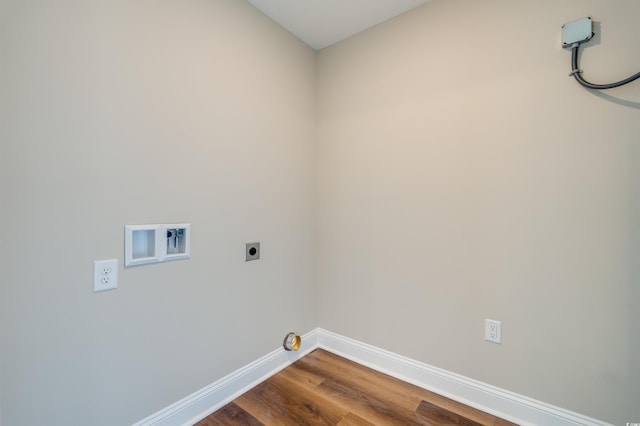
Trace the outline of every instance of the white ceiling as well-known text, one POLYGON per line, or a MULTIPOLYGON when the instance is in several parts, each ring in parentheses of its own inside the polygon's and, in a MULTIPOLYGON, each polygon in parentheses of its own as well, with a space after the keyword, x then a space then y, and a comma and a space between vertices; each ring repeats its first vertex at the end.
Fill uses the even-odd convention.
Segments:
POLYGON ((253 5, 316 50, 321 49, 405 12, 429 1, 430 0, 247 0, 253 5))

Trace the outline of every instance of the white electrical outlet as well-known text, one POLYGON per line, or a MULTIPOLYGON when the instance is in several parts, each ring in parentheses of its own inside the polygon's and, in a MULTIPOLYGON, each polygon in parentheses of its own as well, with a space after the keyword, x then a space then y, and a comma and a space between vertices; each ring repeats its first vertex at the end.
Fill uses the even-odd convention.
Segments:
POLYGON ((497 343, 501 343, 501 323, 502 322, 488 319, 485 319, 485 340, 490 342, 497 343))
POLYGON ((99 292, 118 288, 117 287, 117 278, 118 262, 116 258, 111 260, 94 261, 94 292, 99 292))

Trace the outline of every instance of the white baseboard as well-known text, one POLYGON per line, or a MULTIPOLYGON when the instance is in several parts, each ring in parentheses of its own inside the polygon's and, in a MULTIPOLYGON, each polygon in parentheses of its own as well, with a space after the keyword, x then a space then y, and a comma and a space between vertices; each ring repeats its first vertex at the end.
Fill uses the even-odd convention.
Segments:
POLYGON ((300 349, 295 352, 288 352, 280 348, 237 370, 198 391, 136 423, 132 426, 165 426, 192 425, 222 407, 247 391, 278 372, 318 347, 318 338, 319 328, 303 335, 300 349))
POLYGON ((317 348, 321 348, 358 363, 486 412, 524 426, 579 426, 612 426, 607 423, 538 401, 419 362, 355 340, 318 328, 302 336, 302 346, 298 352, 287 352, 281 348, 274 351, 162 410, 138 422, 134 426, 179 426, 192 425, 233 400, 245 392, 307 354, 317 348))
POLYGON ((319 347, 363 365, 470 406, 521 425, 568 426, 612 426, 607 423, 513 393, 478 381, 443 370, 334 333, 320 329, 318 335, 319 347))

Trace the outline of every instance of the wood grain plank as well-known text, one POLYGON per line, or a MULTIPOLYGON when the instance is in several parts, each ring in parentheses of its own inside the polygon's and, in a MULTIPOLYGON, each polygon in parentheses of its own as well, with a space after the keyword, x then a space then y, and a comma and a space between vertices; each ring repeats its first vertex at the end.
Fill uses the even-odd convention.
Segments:
POLYGON ((323 350, 318 349, 265 381, 196 425, 201 426, 226 425, 273 426, 325 425, 352 426, 420 425, 514 426, 514 424, 424 389, 401 381, 323 350))
MULTIPOLYGON (((444 408, 447 410, 484 425, 493 425, 497 418, 494 416, 422 388, 415 386, 348 360, 326 351, 319 350, 312 353, 310 357, 302 358, 315 366, 321 366, 323 371, 327 373, 328 377, 338 376, 348 378, 346 385, 354 385, 353 380, 362 380, 363 385, 382 392, 375 395, 388 401, 390 397, 393 403, 412 411, 416 410, 423 400, 444 408)), ((506 425, 514 425, 508 421, 506 425)))
POLYGON ((236 404, 257 419, 267 425, 336 425, 348 414, 348 410, 320 397, 311 390, 280 375, 275 375, 252 390, 237 399, 236 404))
POLYGON ((314 387, 322 383, 327 377, 319 375, 307 370, 298 368, 295 367, 299 360, 287 368, 286 368, 278 373, 280 375, 286 377, 294 382, 305 385, 310 387, 314 387))
MULTIPOLYGON (((484 425, 493 425, 496 419, 503 421, 492 415, 443 396, 430 391, 425 390, 426 394, 424 400, 430 403, 484 425)), ((509 422, 508 422, 503 426, 511 425, 515 425, 509 422)))
POLYGON ((306 357, 298 361, 299 367, 315 374, 327 377, 345 386, 369 392, 378 400, 390 402, 407 411, 414 412, 420 403, 428 394, 424 394, 422 389, 402 381, 340 357, 334 354, 324 351, 315 351, 306 357))
POLYGON ((361 418, 376 425, 419 425, 423 424, 417 417, 414 412, 395 405, 392 402, 378 399, 374 396, 363 389, 345 385, 336 381, 330 380, 325 380, 322 384, 318 386, 317 390, 322 396, 340 406, 344 407, 361 418))
POLYGON ((376 426, 376 425, 363 419, 356 415, 352 413, 349 413, 345 418, 340 421, 336 426, 376 426))
POLYGON ((446 425, 477 426, 482 426, 482 424, 469 419, 426 401, 423 400, 416 411, 416 415, 427 424, 446 425))
POLYGON ((237 425, 258 426, 265 426, 264 424, 256 419, 234 403, 232 401, 214 413, 196 424, 195 426, 233 426, 237 425))

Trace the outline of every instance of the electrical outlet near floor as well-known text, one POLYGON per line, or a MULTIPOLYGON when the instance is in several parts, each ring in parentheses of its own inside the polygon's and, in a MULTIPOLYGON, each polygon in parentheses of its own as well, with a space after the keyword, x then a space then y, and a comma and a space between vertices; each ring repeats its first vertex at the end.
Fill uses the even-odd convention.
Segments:
POLYGON ((117 288, 117 278, 118 262, 116 258, 111 260, 94 261, 94 292, 100 292, 117 288))
POLYGON ((485 340, 494 343, 501 344, 501 322, 495 320, 485 319, 485 340))

